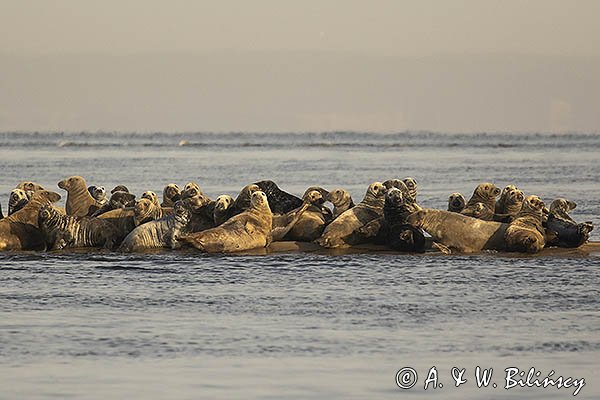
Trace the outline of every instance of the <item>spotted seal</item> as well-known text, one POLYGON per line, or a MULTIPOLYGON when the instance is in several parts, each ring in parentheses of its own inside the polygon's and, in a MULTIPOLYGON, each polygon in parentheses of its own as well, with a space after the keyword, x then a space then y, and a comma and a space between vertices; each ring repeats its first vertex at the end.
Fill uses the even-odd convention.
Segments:
POLYGON ((65 208, 67 215, 82 216, 90 216, 103 206, 91 196, 87 189, 87 185, 85 179, 80 176, 72 176, 59 182, 58 187, 67 191, 66 207, 65 208))
MULTIPOLYGON (((9 198, 8 209, 8 214, 9 216, 13 214, 21 209, 28 203, 31 196, 27 194, 24 190, 20 189, 13 189, 10 194, 9 198)), ((32 193, 34 192, 29 192, 32 193)))
POLYGON ((0 250, 41 250, 45 249, 45 243, 44 236, 38 228, 38 214, 40 209, 44 206, 59 201, 61 197, 58 193, 45 190, 40 190, 35 192, 28 204, 17 212, 0 220, 0 250))
POLYGON ((330 223, 325 229, 321 237, 314 242, 326 248, 346 247, 363 242, 364 238, 357 230, 374 220, 383 216, 383 207, 386 190, 381 182, 374 182, 369 187, 362 201, 354 207, 344 212, 330 223))
POLYGON ((105 188, 102 186, 97 186, 93 185, 88 187, 88 191, 93 198, 102 206, 108 202, 108 200, 105 188))
POLYGON ((496 214, 505 214, 506 212, 506 200, 508 196, 508 194, 512 191, 517 190, 516 186, 511 184, 504 187, 497 202, 495 204, 495 210, 494 210, 496 214))
POLYGON ((173 207, 175 202, 181 199, 181 190, 178 185, 174 183, 170 183, 165 186, 163 190, 163 201, 161 204, 162 207, 173 207))
POLYGON ((102 247, 107 249, 111 249, 115 246, 117 234, 115 226, 106 220, 93 217, 79 217, 61 214, 56 208, 51 205, 46 205, 39 210, 38 223, 41 230, 45 236, 48 248, 52 250, 59 250, 67 248, 102 247))
POLYGON ((161 248, 168 248, 175 249, 179 247, 178 238, 185 230, 191 218, 191 212, 185 200, 181 200, 175 203, 173 214, 164 217, 158 220, 150 221, 135 228, 124 240, 119 248, 120 251, 127 252, 138 252, 150 249, 161 248))
POLYGON ((521 210, 510 224, 504 235, 508 250, 512 251, 532 253, 536 253, 543 249, 545 245, 544 229, 542 225, 543 209, 545 206, 543 202, 538 196, 530 195, 525 198, 521 210))
POLYGON ((123 192, 130 193, 129 189, 126 186, 122 185, 117 185, 111 190, 111 194, 113 194, 116 192, 123 192))
POLYGON ((520 190, 516 188, 509 188, 510 185, 505 188, 506 192, 505 194, 503 190, 503 196, 502 203, 500 207, 496 206, 496 212, 494 216, 494 220, 502 222, 510 223, 516 216, 520 211, 522 207, 525 197, 524 193, 520 190))
POLYGON ((253 193, 261 189, 255 184, 249 184, 243 188, 235 199, 232 205, 228 209, 228 217, 230 218, 250 208, 251 204, 251 197, 253 193))
POLYGON ((230 218, 220 226, 200 232, 182 236, 182 240, 196 248, 204 252, 213 253, 228 253, 258 248, 265 247, 271 242, 272 219, 272 215, 266 194, 261 191, 254 191, 251 196, 251 203, 249 208, 242 212, 230 218))
POLYGON ((494 217, 496 198, 500 193, 500 189, 491 183, 482 183, 477 186, 465 207, 461 212, 464 215, 470 216, 489 221, 493 220, 494 217), (480 209, 483 205, 484 210, 480 209), (477 203, 481 203, 481 205, 477 205, 477 203))
POLYGON ((462 212, 466 205, 466 200, 464 196, 460 193, 459 192, 455 192, 451 194, 450 195, 448 199, 448 206, 447 210, 451 212, 460 213, 462 212))
POLYGON ((548 219, 546 223, 545 231, 547 240, 546 247, 554 246, 572 248, 579 247, 588 241, 590 232, 594 229, 593 223, 589 222, 577 223, 568 213, 577 207, 575 202, 562 198, 558 198, 553 201, 550 206, 548 219))

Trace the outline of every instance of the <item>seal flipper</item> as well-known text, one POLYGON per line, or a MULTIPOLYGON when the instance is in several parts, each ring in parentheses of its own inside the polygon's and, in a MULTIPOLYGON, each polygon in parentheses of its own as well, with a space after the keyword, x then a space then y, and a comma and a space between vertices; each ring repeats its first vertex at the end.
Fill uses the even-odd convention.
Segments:
POLYGON ((311 205, 310 203, 305 203, 296 213, 294 217, 286 226, 280 227, 276 227, 271 230, 271 235, 272 241, 281 241, 287 234, 296 224, 299 220, 302 215, 311 205))

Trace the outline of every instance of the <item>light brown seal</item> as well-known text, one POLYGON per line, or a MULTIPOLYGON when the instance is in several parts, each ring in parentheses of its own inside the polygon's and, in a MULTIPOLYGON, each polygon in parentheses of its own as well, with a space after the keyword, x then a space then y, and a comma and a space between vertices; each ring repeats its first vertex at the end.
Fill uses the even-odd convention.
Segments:
POLYGON ((33 196, 27 205, 17 212, 12 215, 0 220, 0 250, 43 250, 45 247, 45 242, 43 234, 38 228, 38 214, 40 209, 44 206, 58 201, 62 197, 57 193, 45 190, 38 190, 33 196))
POLYGON ((45 190, 42 186, 34 182, 30 181, 25 181, 21 182, 14 188, 19 189, 26 191, 26 192, 29 191, 33 192, 41 190, 45 190))
POLYGON ((448 199, 448 206, 447 210, 451 212, 460 213, 462 212, 466 205, 466 200, 464 196, 460 193, 459 192, 455 192, 451 194, 450 195, 448 199))
POLYGON ((493 220, 495 209, 496 198, 500 193, 500 189, 491 183, 482 183, 477 186, 462 212, 463 215, 472 216, 480 219, 489 220, 487 221, 493 220), (482 213, 481 207, 476 204, 481 203, 485 209, 482 213))
POLYGON ((309 205, 287 234, 285 240, 299 241, 304 242, 312 242, 321 236, 327 224, 332 219, 331 211, 324 206, 325 199, 323 193, 316 188, 305 193, 302 200, 309 205))
POLYGON ((325 199, 331 202, 334 206, 333 213, 333 219, 337 218, 340 215, 346 211, 354 207, 355 205, 351 196, 348 191, 339 188, 329 192, 329 194, 325 199))
POLYGON ((199 185, 195 182, 190 182, 185 185, 180 197, 183 199, 193 197, 199 195, 197 194, 202 194, 202 191, 199 185))
POLYGON ((452 212, 432 209, 424 209, 411 214, 407 218, 407 223, 417 228, 422 229, 432 236, 433 240, 446 246, 455 251, 467 253, 477 252, 485 249, 494 250, 501 250, 505 249, 504 235, 509 224, 492 221, 487 221, 452 212))
POLYGON ((181 196, 181 190, 178 185, 174 183, 169 183, 171 184, 166 185, 163 191, 163 201, 161 204, 162 207, 172 207, 176 201, 180 200, 181 196))
POLYGON ((146 198, 142 198, 136 204, 134 208, 134 222, 136 226, 138 226, 149 221, 160 219, 166 215, 163 211, 162 207, 150 199, 146 198))
POLYGON ((67 191, 66 207, 65 208, 67 215, 82 216, 90 216, 103 206, 95 199, 94 199, 88 191, 86 182, 84 178, 80 176, 72 176, 59 182, 58 187, 67 191))
POLYGON ((159 208, 161 207, 160 202, 156 193, 152 191, 145 191, 141 196, 140 198, 143 199, 147 199, 151 201, 155 206, 159 208))
POLYGON ((381 182, 374 182, 369 187, 363 200, 354 207, 344 212, 331 222, 325 229, 321 237, 315 242, 325 248, 349 247, 354 244, 358 244, 363 242, 364 236, 357 231, 372 221, 382 217, 386 190, 381 182))
POLYGON ((183 236, 182 239, 196 248, 204 252, 213 253, 227 253, 265 247, 271 242, 272 218, 272 213, 269 206, 267 196, 261 191, 254 191, 251 196, 251 203, 249 208, 241 213, 234 216, 221 225, 217 227, 200 232, 183 236))
POLYGON ((544 230, 542 225, 543 209, 545 206, 543 202, 538 196, 530 195, 524 201, 521 210, 510 224, 505 234, 505 238, 508 250, 512 251, 532 253, 536 253, 543 249, 545 245, 544 230))

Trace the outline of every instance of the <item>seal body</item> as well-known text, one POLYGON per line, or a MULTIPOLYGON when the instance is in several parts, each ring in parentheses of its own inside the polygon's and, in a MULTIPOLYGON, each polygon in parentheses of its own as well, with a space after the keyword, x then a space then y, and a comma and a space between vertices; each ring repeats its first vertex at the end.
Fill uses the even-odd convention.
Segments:
POLYGON ((86 180, 80 176, 72 176, 63 180, 58 183, 58 187, 67 191, 67 199, 65 208, 67 215, 81 216, 86 216, 94 214, 103 205, 94 199, 87 189, 86 180))
POLYGON ((265 247, 271 242, 272 219, 273 215, 270 209, 267 197, 262 191, 252 192, 250 208, 236 215, 229 219, 220 226, 200 232, 187 235, 181 238, 194 247, 204 252, 211 253, 228 253, 258 248, 265 247))
POLYGON ((420 228, 432 236, 433 240, 446 246, 455 251, 467 253, 478 252, 485 249, 494 250, 505 250, 504 234, 508 228, 508 224, 493 221, 486 221, 456 213, 447 211, 431 209, 424 209, 411 214, 407 218, 407 223, 415 227, 420 228))
POLYGON ((510 224, 505 233, 505 238, 508 250, 512 251, 532 253, 536 253, 543 249, 545 245, 544 230, 542 224, 542 219, 544 204, 538 196, 532 195, 525 199, 520 212, 510 224))
POLYGON ((117 238, 117 232, 115 227, 111 223, 106 220, 93 217, 78 217, 61 214, 53 205, 48 205, 41 208, 39 213, 38 222, 41 230, 44 234, 48 247, 53 250, 58 250, 66 248, 101 247, 111 249, 115 246, 117 238))
POLYGON ((54 192, 43 190, 38 190, 33 196, 27 205, 15 213, 0 220, 0 250, 42 250, 46 248, 44 236, 38 228, 38 216, 39 210, 44 206, 56 202, 61 199, 60 195, 54 192))
POLYGON ((124 240, 119 248, 123 252, 137 252, 149 249, 162 248, 170 248, 174 249, 179 247, 177 240, 184 231, 191 218, 191 212, 181 200, 175 204, 174 213, 158 220, 150 221, 135 228, 124 240))
POLYGON ((383 212, 384 198, 386 190, 381 182, 374 182, 369 187, 363 200, 357 205, 343 213, 331 222, 325 229, 321 237, 315 242, 325 248, 347 247, 364 242, 364 234, 359 232, 360 228, 383 216, 383 212))

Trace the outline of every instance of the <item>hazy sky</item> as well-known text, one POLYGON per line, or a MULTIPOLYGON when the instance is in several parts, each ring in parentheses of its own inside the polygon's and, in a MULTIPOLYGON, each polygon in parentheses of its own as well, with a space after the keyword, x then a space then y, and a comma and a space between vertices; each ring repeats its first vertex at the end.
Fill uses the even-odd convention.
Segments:
POLYGON ((112 1, 12 1, 0 0, 0 130, 234 131, 306 131, 349 130, 390 131, 423 129, 441 131, 600 131, 600 1, 567 0, 505 1, 464 0, 374 1, 325 0, 317 1, 112 1))

